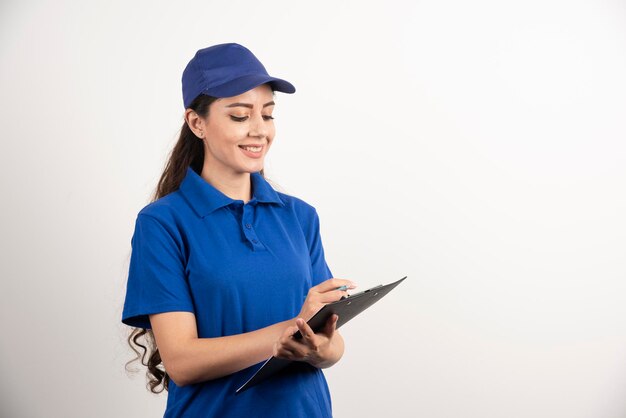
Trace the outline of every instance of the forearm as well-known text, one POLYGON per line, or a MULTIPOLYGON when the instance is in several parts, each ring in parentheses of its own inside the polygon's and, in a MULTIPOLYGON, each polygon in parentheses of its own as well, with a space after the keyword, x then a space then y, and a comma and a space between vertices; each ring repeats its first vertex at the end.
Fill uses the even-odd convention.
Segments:
POLYGON ((175 355, 170 359, 173 373, 169 376, 180 386, 216 379, 236 372, 263 361, 272 355, 273 345, 287 327, 294 325, 294 320, 289 320, 254 331, 231 336, 211 338, 196 338, 187 340, 180 343, 175 355))
MULTIPOLYGON (((297 342, 291 337, 298 329, 293 318, 255 331, 231 336, 210 338, 198 338, 197 325, 194 314, 186 311, 173 311, 150 315, 150 320, 165 369, 172 380, 180 386, 216 379, 236 372, 258 363, 273 355, 294 360, 306 361, 319 368, 331 367, 342 357, 344 349, 343 339, 338 333, 332 338, 338 316, 334 315, 317 337, 304 320, 298 321, 304 329, 299 330, 306 333, 308 348, 297 348, 297 342), (285 347, 295 344, 294 351, 284 350, 285 347), (275 354, 275 348, 281 352, 275 354)), ((298 316, 308 318, 308 313, 318 310, 325 304, 339 299, 345 292, 337 289, 343 286, 355 287, 351 282, 341 279, 330 279, 317 286, 310 289, 302 309, 298 316)))

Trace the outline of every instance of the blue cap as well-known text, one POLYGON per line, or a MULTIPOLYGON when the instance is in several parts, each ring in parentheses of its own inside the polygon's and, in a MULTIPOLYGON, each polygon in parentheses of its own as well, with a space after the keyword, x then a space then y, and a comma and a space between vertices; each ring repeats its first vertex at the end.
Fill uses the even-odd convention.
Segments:
POLYGON ((182 89, 184 105, 187 109, 196 97, 202 94, 220 98, 236 96, 265 83, 269 83, 275 91, 279 91, 287 93, 295 93, 295 87, 285 80, 269 76, 264 66, 247 48, 235 43, 227 43, 212 46, 199 50, 187 65, 182 76, 182 89))

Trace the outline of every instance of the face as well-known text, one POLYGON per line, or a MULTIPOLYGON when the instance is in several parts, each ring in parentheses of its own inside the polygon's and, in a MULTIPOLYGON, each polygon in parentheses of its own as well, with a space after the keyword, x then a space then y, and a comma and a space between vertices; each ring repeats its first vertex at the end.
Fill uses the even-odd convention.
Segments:
POLYGON ((267 85, 262 85, 237 96, 218 99, 210 105, 207 118, 198 120, 198 128, 203 130, 204 135, 205 157, 204 169, 213 175, 232 177, 260 171, 264 166, 264 159, 272 143, 275 133, 272 114, 274 107, 273 94, 271 88, 267 85))

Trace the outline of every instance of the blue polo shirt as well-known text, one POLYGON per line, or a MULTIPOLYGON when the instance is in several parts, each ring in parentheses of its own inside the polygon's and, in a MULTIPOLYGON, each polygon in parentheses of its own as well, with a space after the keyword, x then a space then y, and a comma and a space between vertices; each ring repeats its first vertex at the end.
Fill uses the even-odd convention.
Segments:
MULTIPOLYGON (((189 167, 178 190, 144 207, 138 214, 132 239, 132 250, 122 322, 133 327, 150 328, 149 314, 173 311, 187 311, 195 314, 199 338, 220 337, 248 332, 295 317, 299 312, 309 288, 333 276, 325 261, 319 229, 319 219, 315 209, 300 199, 275 191, 259 173, 251 173, 253 199, 246 203, 229 198, 211 185, 189 167)), ((331 417, 331 403, 329 391, 322 371, 305 363, 294 363, 294 367, 238 395, 234 391, 245 382, 260 365, 217 379, 181 387, 170 381, 165 418, 184 417, 194 418, 205 417, 331 417)))

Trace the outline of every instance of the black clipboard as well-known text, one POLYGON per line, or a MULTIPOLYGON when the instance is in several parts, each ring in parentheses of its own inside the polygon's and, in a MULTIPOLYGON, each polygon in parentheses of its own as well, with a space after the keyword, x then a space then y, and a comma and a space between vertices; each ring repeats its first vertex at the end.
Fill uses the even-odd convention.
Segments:
MULTIPOLYGON (((322 329, 331 315, 336 314, 339 316, 336 327, 337 329, 377 302, 392 290, 399 284, 407 278, 405 277, 395 282, 385 285, 380 285, 352 295, 341 300, 327 304, 321 309, 306 323, 316 332, 322 329)), ((243 385, 236 390, 237 395, 238 394, 263 381, 288 366, 293 361, 274 357, 270 357, 243 385)), ((294 338, 302 338, 299 330, 294 336, 294 338)))

